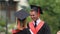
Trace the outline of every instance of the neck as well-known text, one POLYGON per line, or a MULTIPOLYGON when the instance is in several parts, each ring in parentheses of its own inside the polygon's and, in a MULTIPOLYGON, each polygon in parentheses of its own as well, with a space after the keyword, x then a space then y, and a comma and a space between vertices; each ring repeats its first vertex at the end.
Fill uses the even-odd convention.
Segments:
POLYGON ((35 20, 36 22, 39 18, 39 17, 35 20))

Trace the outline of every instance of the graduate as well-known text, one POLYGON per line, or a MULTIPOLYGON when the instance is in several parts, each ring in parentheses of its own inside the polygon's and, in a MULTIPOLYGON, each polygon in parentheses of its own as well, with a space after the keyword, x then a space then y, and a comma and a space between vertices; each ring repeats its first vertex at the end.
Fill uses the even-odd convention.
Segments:
POLYGON ((18 20, 16 21, 18 22, 17 25, 17 29, 12 31, 12 34, 25 34, 26 33, 25 30, 27 28, 26 23, 26 18, 30 15, 23 9, 19 10, 19 11, 15 13, 15 17, 16 16, 18 20))
POLYGON ((44 22, 46 21, 44 21, 39 18, 40 14, 43 14, 41 7, 33 5, 31 5, 30 18, 31 16, 32 21, 28 23, 28 27, 27 34, 50 34, 50 29, 48 25, 46 25, 48 24, 44 22))

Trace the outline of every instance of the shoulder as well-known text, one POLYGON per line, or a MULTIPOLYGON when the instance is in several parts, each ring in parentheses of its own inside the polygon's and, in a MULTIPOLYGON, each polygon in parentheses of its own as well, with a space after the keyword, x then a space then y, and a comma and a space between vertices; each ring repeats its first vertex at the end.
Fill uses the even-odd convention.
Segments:
POLYGON ((29 28, 24 28, 26 29, 21 30, 15 34, 26 34, 28 29, 29 28))
POLYGON ((45 22, 43 26, 43 27, 45 30, 49 30, 50 32, 50 25, 49 27, 48 23, 45 22))
POLYGON ((44 26, 49 26, 48 23, 44 22, 44 26))

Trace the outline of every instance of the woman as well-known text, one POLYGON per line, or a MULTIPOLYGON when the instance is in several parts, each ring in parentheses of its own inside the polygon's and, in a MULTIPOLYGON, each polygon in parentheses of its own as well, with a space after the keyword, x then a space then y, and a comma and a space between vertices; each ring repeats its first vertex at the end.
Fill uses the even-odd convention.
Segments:
POLYGON ((15 13, 15 16, 18 18, 17 23, 18 21, 17 25, 17 29, 16 30, 12 30, 12 33, 15 34, 25 34, 26 32, 25 31, 27 27, 26 24, 26 18, 30 15, 23 9, 15 13))

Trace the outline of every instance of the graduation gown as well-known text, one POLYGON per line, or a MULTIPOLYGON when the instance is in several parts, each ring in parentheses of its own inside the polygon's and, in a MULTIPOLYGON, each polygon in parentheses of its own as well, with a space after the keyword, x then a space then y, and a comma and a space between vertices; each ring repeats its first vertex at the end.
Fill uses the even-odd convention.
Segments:
POLYGON ((21 30, 13 34, 27 34, 27 29, 22 29, 24 30, 21 30))
MULTIPOLYGON (((44 23, 44 24, 41 28, 37 33, 38 34, 51 34, 49 26, 48 27, 47 23, 44 23)), ((29 29, 30 29, 29 25, 28 23, 28 28, 25 29, 16 33, 17 34, 31 34, 31 33, 29 29)))
MULTIPOLYGON (((50 31, 50 29, 48 25, 46 24, 48 23, 44 23, 44 24, 41 28, 37 33, 38 34, 51 34, 50 31)), ((27 34, 31 34, 31 32, 29 30, 30 28, 28 23, 28 25, 27 34)))

